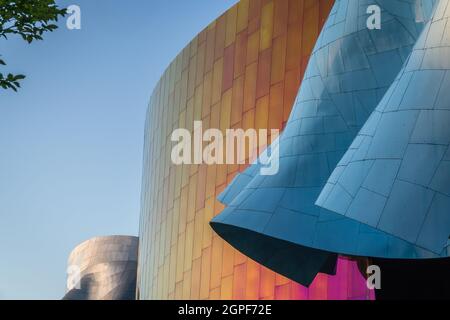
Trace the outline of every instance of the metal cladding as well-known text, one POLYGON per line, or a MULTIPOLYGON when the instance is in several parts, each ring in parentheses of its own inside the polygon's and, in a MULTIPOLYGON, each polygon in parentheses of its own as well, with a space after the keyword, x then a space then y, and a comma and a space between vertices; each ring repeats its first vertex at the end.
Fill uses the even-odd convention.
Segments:
POLYGON ((316 206, 315 202, 331 174, 372 112, 380 102, 406 61, 432 13, 434 2, 426 0, 383 0, 375 1, 359 0, 351 1, 337 0, 316 44, 287 125, 279 141, 270 147, 279 150, 279 172, 272 176, 260 175, 259 165, 255 164, 237 177, 218 198, 228 207, 211 221, 211 225, 216 232, 245 254, 274 270, 305 285, 309 285, 320 271, 330 272, 330 260, 336 259, 336 254, 366 256, 376 247, 375 243, 388 243, 393 250, 385 250, 385 257, 395 257, 398 252, 416 250, 413 245, 389 233, 380 231, 359 221, 316 206), (367 9, 373 3, 381 8, 382 15, 381 30, 370 30, 367 26, 367 9))
POLYGON ((135 300, 136 290, 138 246, 138 238, 129 236, 110 236, 106 237, 97 237, 82 243, 73 250, 68 260, 68 291, 62 300, 135 300))
MULTIPOLYGON (((205 130, 213 128, 225 133, 227 129, 283 129, 291 113, 300 83, 322 27, 334 4, 333 0, 242 0, 197 35, 170 65, 153 92, 147 113, 145 136, 141 205, 138 286, 139 299, 373 299, 373 292, 368 290, 355 262, 304 248, 321 259, 320 270, 336 276, 321 275, 307 288, 261 265, 235 249, 212 230, 208 222, 225 208, 216 198, 238 174, 248 167, 243 164, 189 164, 175 165, 171 160, 171 151, 174 145, 170 135, 180 127, 194 134, 194 121, 201 121, 205 130)), ((410 36, 392 41, 405 43, 405 48, 399 49, 397 59, 404 60, 415 40, 410 36)), ((420 24, 401 18, 410 35, 420 24)), ((289 251, 290 242, 279 246, 276 250, 289 251)), ((332 14, 338 22, 340 12, 332 14)), ((297 249, 293 254, 303 258, 309 255, 297 255, 297 249)), ((263 240, 255 246, 265 246, 263 240)))
POLYGON ((361 253, 378 257, 413 258, 424 258, 447 257, 450 231, 450 36, 450 6, 448 0, 440 0, 432 19, 427 25, 403 69, 335 169, 317 202, 321 206, 362 223, 372 228, 401 239, 409 245, 401 249, 395 247, 389 242, 379 239, 361 253))

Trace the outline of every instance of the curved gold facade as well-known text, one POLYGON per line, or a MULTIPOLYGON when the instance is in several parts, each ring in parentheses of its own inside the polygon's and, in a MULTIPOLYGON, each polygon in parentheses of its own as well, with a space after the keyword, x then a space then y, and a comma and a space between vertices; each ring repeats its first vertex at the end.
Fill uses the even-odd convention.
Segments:
POLYGON ((210 220, 225 208, 216 198, 237 173, 245 169, 246 165, 173 165, 171 159, 171 135, 174 129, 186 128, 192 132, 194 121, 202 121, 203 129, 219 128, 224 132, 227 128, 282 129, 287 121, 310 55, 320 31, 333 5, 334 0, 242 0, 197 35, 170 65, 153 92, 147 114, 146 122, 141 207, 139 264, 138 277, 138 298, 143 299, 323 299, 369 298, 369 292, 360 286, 362 279, 355 264, 341 259, 338 264, 338 277, 319 275, 315 282, 307 289, 273 272, 242 255, 213 232, 209 225, 210 220))

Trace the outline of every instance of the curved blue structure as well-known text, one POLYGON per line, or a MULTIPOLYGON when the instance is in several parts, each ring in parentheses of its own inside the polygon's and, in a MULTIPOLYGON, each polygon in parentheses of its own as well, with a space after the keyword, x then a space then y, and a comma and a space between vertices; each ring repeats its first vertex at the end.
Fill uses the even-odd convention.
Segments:
MULTIPOLYGON (((448 250, 450 231, 450 30, 450 8, 448 0, 440 1, 432 20, 427 25, 403 69, 335 169, 317 202, 318 205, 403 240, 410 245, 422 249, 417 251, 396 252, 390 255, 396 258, 421 258, 431 256, 448 256, 448 250)), ((376 252, 368 251, 364 255, 372 255, 376 252)), ((379 256, 387 256, 380 249, 379 256)), ((381 246, 378 242, 372 246, 381 246)))
POLYGON ((211 221, 211 225, 220 236, 246 255, 272 269, 304 285, 309 285, 318 272, 333 273, 337 254, 356 256, 409 257, 436 257, 436 254, 392 234, 341 214, 316 206, 315 202, 333 171, 370 115, 380 102, 411 53, 412 49, 433 11, 434 1, 424 0, 380 0, 376 1, 358 0, 337 0, 313 52, 293 110, 285 130, 279 139, 271 148, 279 148, 280 160, 278 175, 270 176, 261 176, 258 163, 253 165, 234 180, 218 199, 228 206, 222 213, 211 221), (368 30, 366 23, 368 16, 365 9, 372 4, 378 5, 382 11, 381 30, 368 30))

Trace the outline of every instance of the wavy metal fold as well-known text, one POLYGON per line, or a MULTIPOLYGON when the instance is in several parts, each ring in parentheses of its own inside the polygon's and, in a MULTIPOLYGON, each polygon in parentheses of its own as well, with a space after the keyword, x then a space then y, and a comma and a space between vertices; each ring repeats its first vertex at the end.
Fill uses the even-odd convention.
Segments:
POLYGON ((379 230, 362 222, 314 205, 331 174, 370 115, 380 102, 402 68, 433 12, 434 1, 424 0, 380 0, 376 1, 358 0, 337 0, 315 47, 288 123, 278 142, 271 147, 280 149, 280 171, 275 176, 260 176, 258 163, 253 165, 234 180, 218 198, 228 207, 211 221, 211 225, 218 234, 240 251, 271 269, 307 286, 312 282, 318 272, 333 273, 333 266, 338 254, 361 256, 383 255, 383 257, 412 256, 434 257, 434 254, 385 230, 379 230), (378 4, 382 10, 382 30, 369 30, 366 25, 367 16, 366 9, 371 4, 378 4))
MULTIPOLYGON (((389 256, 397 258, 410 258, 445 257, 449 255, 448 249, 450 232, 450 74, 450 6, 448 0, 440 0, 432 20, 427 25, 406 64, 388 91, 330 177, 317 202, 318 205, 403 240, 409 244, 411 248, 421 248, 421 250, 397 251, 389 256)), ((387 257, 388 244, 376 242, 377 252, 368 251, 364 253, 383 257, 387 257)))

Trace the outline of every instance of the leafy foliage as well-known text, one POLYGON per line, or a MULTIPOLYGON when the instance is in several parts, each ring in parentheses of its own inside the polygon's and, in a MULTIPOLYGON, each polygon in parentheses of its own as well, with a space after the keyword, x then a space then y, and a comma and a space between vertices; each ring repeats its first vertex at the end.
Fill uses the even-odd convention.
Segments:
MULTIPOLYGON (((29 44, 35 40, 43 40, 43 34, 46 32, 51 32, 58 28, 55 23, 59 17, 66 15, 66 9, 59 9, 54 0, 0 0, 0 38, 8 39, 9 36, 18 35, 29 44)), ((5 75, 0 72, 0 87, 4 89, 11 89, 15 91, 20 87, 19 81, 25 78, 25 75, 15 75, 11 74, 5 75)), ((0 65, 6 65, 5 61, 0 58, 0 65)))

